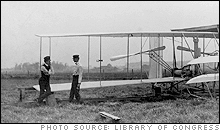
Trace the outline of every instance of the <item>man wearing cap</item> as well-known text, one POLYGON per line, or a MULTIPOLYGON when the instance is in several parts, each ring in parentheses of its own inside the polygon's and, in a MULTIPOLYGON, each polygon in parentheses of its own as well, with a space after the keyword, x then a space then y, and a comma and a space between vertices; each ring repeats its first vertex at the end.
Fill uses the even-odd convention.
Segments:
POLYGON ((73 55, 73 62, 74 60, 73 69, 73 75, 71 89, 69 98, 69 102, 72 102, 73 98, 74 100, 74 95, 75 97, 78 103, 79 101, 80 103, 80 94, 79 94, 81 82, 82 80, 83 69, 81 64, 79 62, 79 55, 73 55))
POLYGON ((41 67, 41 76, 39 80, 40 90, 40 94, 38 100, 37 98, 38 103, 42 103, 43 102, 43 98, 44 99, 51 94, 52 94, 50 86, 50 74, 54 74, 54 71, 52 65, 51 67, 51 63, 50 56, 46 56, 45 58, 44 56, 44 63, 41 67))

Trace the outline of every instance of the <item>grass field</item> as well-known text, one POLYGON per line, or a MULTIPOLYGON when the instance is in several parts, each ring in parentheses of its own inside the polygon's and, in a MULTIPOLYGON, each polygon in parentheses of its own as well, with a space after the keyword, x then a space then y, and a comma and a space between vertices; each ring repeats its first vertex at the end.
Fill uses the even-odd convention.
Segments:
MULTIPOLYGON (((30 104, 19 103, 19 93, 16 87, 18 85, 33 85, 38 84, 38 79, 1 79, 1 123, 109 123, 112 121, 108 119, 102 119, 99 115, 99 111, 104 111, 117 116, 121 118, 120 123, 219 123, 219 100, 209 100, 193 99, 185 100, 187 99, 166 100, 158 102, 134 102, 126 101, 122 102, 118 101, 111 101, 95 103, 89 102, 81 104, 77 104, 65 102, 65 101, 58 103, 58 107, 49 107, 45 105, 39 106, 34 105, 30 104)), ((139 85, 132 85, 126 86, 110 87, 90 89, 84 89, 80 92, 82 98, 99 98, 112 97, 137 96, 143 96, 150 92, 148 85, 141 84, 139 85)), ((64 91, 54 94, 59 98, 69 98, 69 91, 64 91)), ((59 83, 70 82, 70 80, 51 80, 51 83, 59 83)), ((33 99, 39 95, 31 92, 26 99, 33 99)))

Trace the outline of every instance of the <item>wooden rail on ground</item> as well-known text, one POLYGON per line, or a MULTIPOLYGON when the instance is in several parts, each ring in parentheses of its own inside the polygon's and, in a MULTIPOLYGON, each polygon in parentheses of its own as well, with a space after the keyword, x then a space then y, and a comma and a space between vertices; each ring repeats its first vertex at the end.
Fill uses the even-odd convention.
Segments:
MULTIPOLYGON (((32 91, 36 91, 33 87, 29 86, 17 86, 18 89, 20 93, 19 101, 22 102, 25 97, 25 93, 28 92, 32 91)), ((54 93, 53 93, 46 98, 46 104, 51 107, 56 107, 57 105, 57 104, 54 93)), ((25 101, 28 102, 35 102, 33 101, 25 101)))
POLYGON ((99 112, 100 115, 105 118, 111 118, 113 123, 116 123, 121 119, 118 117, 105 112, 99 112))
POLYGON ((20 94, 19 95, 19 100, 21 103, 24 97, 25 99, 25 94, 27 90, 28 92, 32 91, 36 91, 33 87, 29 86, 17 86, 18 89, 20 94))

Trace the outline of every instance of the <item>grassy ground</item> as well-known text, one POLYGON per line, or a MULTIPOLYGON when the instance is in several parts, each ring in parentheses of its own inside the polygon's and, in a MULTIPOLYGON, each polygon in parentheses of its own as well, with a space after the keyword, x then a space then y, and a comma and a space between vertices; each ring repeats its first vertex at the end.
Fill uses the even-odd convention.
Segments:
MULTIPOLYGON (((73 104, 75 103, 62 102, 58 103, 58 107, 49 107, 45 105, 39 106, 34 105, 36 104, 26 104, 18 102, 19 98, 19 93, 16 87, 18 85, 31 85, 38 84, 38 80, 30 79, 1 79, 1 122, 4 123, 108 123, 112 122, 108 119, 102 119, 99 115, 99 111, 104 111, 117 116, 121 118, 120 123, 219 123, 219 100, 206 100, 192 99, 188 100, 184 99, 171 100, 167 100, 159 102, 128 102, 111 101, 95 103, 73 104)), ((115 87, 98 88, 92 89, 87 89, 81 90, 81 94, 82 98, 99 98, 112 97, 135 96, 143 96, 150 92, 147 85, 142 84, 140 85, 134 85, 115 87)), ((63 98, 69 98, 69 91, 64 91, 62 92, 56 93, 56 97, 63 98)), ((31 92, 26 99, 33 99, 39 95, 31 92)), ((51 83, 55 83, 70 82, 70 80, 52 80, 51 83)))

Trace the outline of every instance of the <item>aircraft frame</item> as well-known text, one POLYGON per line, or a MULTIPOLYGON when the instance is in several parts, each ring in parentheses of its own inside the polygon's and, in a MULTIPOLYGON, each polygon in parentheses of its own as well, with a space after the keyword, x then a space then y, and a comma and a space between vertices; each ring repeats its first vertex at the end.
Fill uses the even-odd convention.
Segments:
MULTIPOLYGON (((62 34, 44 35, 36 34, 36 36, 40 38, 40 66, 41 64, 42 44, 42 39, 45 38, 49 38, 49 54, 51 57, 51 48, 52 44, 51 43, 51 39, 57 37, 87 37, 88 39, 88 75, 89 73, 89 67, 90 59, 89 61, 90 55, 90 38, 93 37, 99 37, 100 41, 100 50, 99 48, 100 54, 98 62, 100 63, 100 74, 103 72, 101 72, 102 60, 102 38, 105 37, 113 37, 111 38, 120 37, 126 37, 127 39, 127 56, 129 56, 129 38, 134 37, 140 37, 141 40, 140 45, 141 43, 141 48, 139 53, 141 57, 141 62, 140 60, 141 65, 142 65, 143 62, 142 57, 143 52, 142 45, 143 44, 142 39, 145 37, 158 37, 156 38, 165 37, 171 37, 172 39, 173 45, 175 45, 175 38, 178 37, 179 37, 185 40, 185 42, 188 46, 189 48, 189 45, 186 39, 187 37, 193 38, 194 46, 194 56, 192 52, 192 50, 189 50, 195 59, 199 57, 199 55, 197 51, 199 50, 198 45, 198 38, 214 38, 219 46, 217 39, 219 38, 219 34, 215 32, 117 32, 113 33, 100 33, 80 34, 62 34)), ((149 81, 149 83, 171 83, 171 87, 177 84, 178 86, 178 83, 184 81, 184 79, 178 80, 176 83, 173 81, 175 78, 173 75, 173 80, 168 81, 149 81)), ((129 67, 129 57, 127 57, 127 75, 128 77, 129 67)), ((142 73, 143 71, 142 66, 141 67, 141 76, 140 83, 146 83, 143 81, 147 81, 142 79, 142 73)), ((100 76, 100 82, 99 86, 102 87, 102 81, 101 74, 100 76)), ((181 52, 181 60, 182 62, 183 55, 181 52)), ((203 45, 203 49, 204 51, 204 47, 203 45)), ((153 87, 155 86, 153 85, 152 85, 153 87)), ((204 52, 203 55, 205 54, 204 52)), ((89 76, 88 79, 89 81, 89 76)), ((162 77, 161 80, 163 79, 162 77)))

